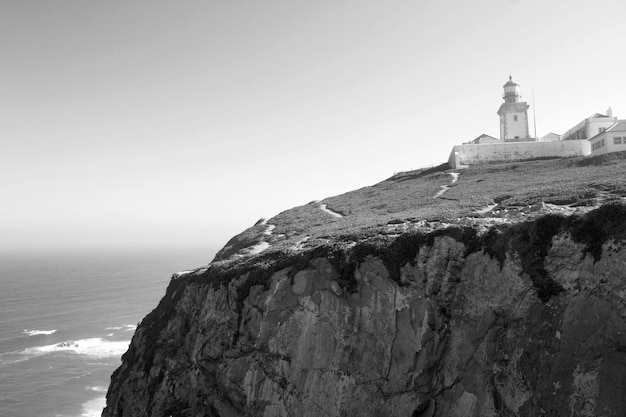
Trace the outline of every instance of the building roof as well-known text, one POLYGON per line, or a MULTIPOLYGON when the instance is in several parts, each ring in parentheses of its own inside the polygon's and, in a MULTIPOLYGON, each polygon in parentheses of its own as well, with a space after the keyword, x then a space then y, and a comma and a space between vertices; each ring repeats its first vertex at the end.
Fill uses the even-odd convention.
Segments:
POLYGON ((538 139, 538 141, 556 141, 560 140, 561 136, 561 135, 558 134, 553 132, 551 132, 547 134, 538 139))
POLYGON ((504 87, 512 86, 516 86, 520 85, 512 81, 512 76, 509 76, 509 81, 507 81, 504 85, 504 87))
POLYGON ((470 144, 478 144, 488 142, 500 142, 501 140, 486 134, 481 134, 480 136, 473 140, 469 142, 466 143, 470 144))
POLYGON ((608 130, 606 131, 626 131, 626 120, 618 120, 619 121, 610 127, 606 129, 608 130))

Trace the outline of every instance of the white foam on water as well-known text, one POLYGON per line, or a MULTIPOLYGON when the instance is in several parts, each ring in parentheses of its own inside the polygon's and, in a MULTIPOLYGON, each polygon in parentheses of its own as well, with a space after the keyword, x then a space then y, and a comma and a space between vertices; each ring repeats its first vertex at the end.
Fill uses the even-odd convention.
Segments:
POLYGON ((110 341, 100 338, 89 338, 73 341, 69 341, 51 345, 38 346, 25 349, 23 353, 29 355, 41 355, 59 352, 68 352, 93 358, 103 358, 120 357, 128 348, 130 341, 110 341))
POLYGON ((23 333, 28 336, 45 335, 49 335, 53 334, 57 331, 56 329, 50 330, 32 330, 24 329, 23 333))
POLYGON ((106 393, 107 392, 107 388, 106 387, 98 386, 92 386, 90 387, 86 387, 86 390, 102 393, 106 393))
POLYGON ((2 359, 1 357, 11 356, 16 354, 16 352, 9 352, 9 353, 1 355, 0 358, 0 366, 8 365, 26 361, 28 358, 22 356, 20 357, 11 357, 11 359, 2 359))
POLYGON ((107 397, 103 396, 86 402, 82 404, 82 412, 80 417, 100 417, 104 408, 106 404, 106 398, 107 397))
POLYGON ((137 325, 128 324, 126 325, 121 326, 117 326, 109 327, 105 328, 105 330, 117 330, 130 331, 134 331, 137 327, 137 325))

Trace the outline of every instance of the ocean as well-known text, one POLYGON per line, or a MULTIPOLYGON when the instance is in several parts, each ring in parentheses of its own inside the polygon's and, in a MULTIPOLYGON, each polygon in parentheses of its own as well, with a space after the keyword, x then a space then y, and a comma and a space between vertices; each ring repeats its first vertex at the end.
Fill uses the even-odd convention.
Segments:
POLYGON ((215 252, 207 249, 177 249, 15 254, 0 254, 0 417, 99 417, 105 404, 105 396, 112 372, 121 364, 121 355, 126 351, 137 324, 153 309, 164 294, 172 273, 205 265, 211 260, 215 252))

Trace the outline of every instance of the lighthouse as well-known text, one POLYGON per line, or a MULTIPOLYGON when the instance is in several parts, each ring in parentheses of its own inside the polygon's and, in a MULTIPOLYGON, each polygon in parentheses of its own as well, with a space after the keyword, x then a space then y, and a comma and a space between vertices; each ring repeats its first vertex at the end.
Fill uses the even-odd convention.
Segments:
POLYGON ((522 102, 519 84, 515 83, 509 75, 509 80, 503 85, 504 91, 503 97, 504 101, 497 112, 500 118, 500 138, 506 142, 512 142, 533 141, 537 139, 529 137, 528 118, 528 110, 529 106, 526 102, 522 102))

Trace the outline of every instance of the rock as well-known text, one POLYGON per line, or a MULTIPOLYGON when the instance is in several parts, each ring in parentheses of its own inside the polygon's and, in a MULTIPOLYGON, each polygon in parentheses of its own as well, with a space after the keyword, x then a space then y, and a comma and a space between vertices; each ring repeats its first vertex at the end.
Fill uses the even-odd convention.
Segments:
POLYGON ((203 273, 185 274, 172 281, 160 305, 141 322, 119 369, 113 374, 103 416, 389 416, 423 417, 570 416, 626 416, 626 274, 626 246, 617 226, 592 247, 579 233, 587 218, 546 217, 515 225, 494 225, 488 232, 472 234, 469 228, 436 229, 426 234, 414 233, 378 241, 363 241, 351 246, 318 247, 255 262, 211 265, 203 273))

